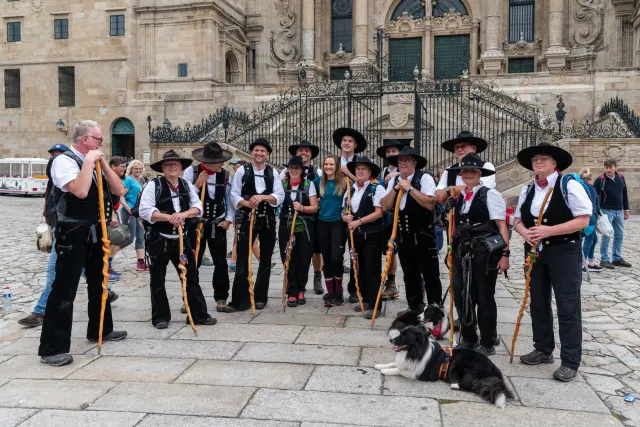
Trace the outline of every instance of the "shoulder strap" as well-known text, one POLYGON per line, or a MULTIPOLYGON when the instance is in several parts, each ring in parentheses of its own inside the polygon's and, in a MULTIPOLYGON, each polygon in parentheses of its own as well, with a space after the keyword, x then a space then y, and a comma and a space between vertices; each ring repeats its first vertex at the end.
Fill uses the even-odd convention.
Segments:
POLYGON ((65 151, 63 154, 72 159, 77 163, 81 170, 83 163, 83 161, 74 153, 70 150, 65 151))
POLYGON ((421 187, 421 180, 424 175, 424 171, 416 171, 413 176, 411 184, 416 190, 420 191, 421 187))

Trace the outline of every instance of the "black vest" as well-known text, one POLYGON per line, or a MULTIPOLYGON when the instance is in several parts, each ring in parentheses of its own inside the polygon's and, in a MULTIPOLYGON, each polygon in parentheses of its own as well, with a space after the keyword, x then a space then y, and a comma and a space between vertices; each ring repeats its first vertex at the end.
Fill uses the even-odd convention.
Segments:
MULTIPOLYGON (((309 192, 310 184, 310 180, 306 179, 300 183, 297 190, 291 189, 290 181, 288 180, 283 183, 285 195, 284 200, 281 206, 280 218, 292 218, 294 213, 293 205, 294 201, 290 197, 293 192, 296 196, 295 201, 296 201, 304 206, 310 206, 310 197, 309 192)), ((298 212, 298 217, 302 217, 313 220, 315 215, 311 214, 298 212)))
MULTIPOLYGON (((94 175, 87 197, 83 199, 78 198, 72 192, 62 192, 62 190, 54 186, 54 191, 58 192, 59 197, 57 205, 57 216, 59 221, 66 221, 88 223, 96 223, 100 221, 99 208, 99 195, 97 181, 94 175)), ((105 211, 105 218, 107 221, 111 218, 113 210, 113 205, 112 196, 109 190, 106 178, 103 172, 102 176, 103 184, 103 195, 105 211)), ((78 165, 82 170, 83 160, 70 150, 61 154, 74 160, 78 165)))
MULTIPOLYGON (((161 213, 172 214, 176 212, 172 201, 174 197, 179 197, 180 208, 180 212, 187 211, 190 207, 190 197, 189 188, 186 181, 179 178, 178 183, 178 194, 175 194, 170 190, 168 181, 163 177, 159 177, 154 180, 156 187, 156 207, 161 213), (158 186, 160 186, 160 192, 157 191, 158 186)), ((157 222, 150 225, 152 229, 160 233, 177 235, 179 230, 170 223, 165 221, 157 222)))
MULTIPOLYGON (((456 182, 457 178, 460 174, 459 170, 452 171, 448 170, 447 173, 448 174, 447 181, 447 186, 451 187, 457 185, 456 182)), ((460 163, 456 163, 452 165, 451 164, 450 168, 458 167, 460 163)), ((483 160, 480 165, 482 168, 487 163, 483 160)))
MULTIPOLYGON (((211 220, 213 220, 220 217, 226 213, 225 197, 226 195, 226 188, 228 181, 228 172, 223 168, 221 171, 215 174, 215 184, 205 183, 207 187, 205 194, 203 208, 204 211, 202 217, 211 220), (208 191, 209 187, 215 187, 215 192, 213 200, 208 191)), ((202 171, 201 163, 197 168, 194 168, 193 184, 195 184, 197 178, 202 171)))
POLYGON ((490 219, 490 216, 487 203, 487 195, 489 188, 482 185, 478 190, 473 199, 469 211, 465 214, 461 214, 464 203, 464 199, 461 192, 456 201, 455 213, 456 229, 456 234, 462 231, 466 233, 470 233, 470 237, 484 236, 490 232, 499 232, 496 223, 490 219), (469 226, 474 228, 469 229, 469 226))
MULTIPOLYGON (((562 175, 558 174, 557 180, 548 204, 547 210, 544 212, 541 225, 551 226, 561 224, 572 220, 574 217, 562 194, 561 187, 561 181, 562 175)), ((521 218, 524 225, 528 228, 535 226, 538 219, 531 214, 531 207, 535 192, 534 182, 531 186, 525 199, 521 207, 521 218)), ((544 246, 549 246, 570 241, 580 241, 580 232, 575 233, 549 237, 539 242, 544 246)), ((545 192, 549 190, 546 187, 545 192)))
MULTIPOLYGON (((362 196, 357 211, 352 213, 354 220, 358 220, 369 215, 375 211, 375 208, 373 202, 373 197, 375 194, 375 187, 380 184, 369 183, 362 196)), ((382 222, 382 217, 374 221, 365 223, 354 230, 354 233, 372 233, 377 232, 383 229, 382 222)), ((357 184, 354 184, 351 190, 353 196, 357 188, 357 184)))
MULTIPOLYGON (((420 206, 416 200, 411 195, 407 194, 405 208, 399 211, 398 227, 401 232, 410 233, 419 232, 430 229, 434 219, 433 211, 420 206)), ((425 172, 419 171, 415 171, 410 185, 415 189, 412 191, 420 191, 421 187, 420 181, 425 172)), ((394 187, 399 177, 395 177, 393 183, 394 187)), ((396 194, 396 202, 398 196, 396 194)))
MULTIPOLYGON (((274 177, 273 169, 270 165, 265 165, 264 174, 263 176, 254 174, 254 172, 252 163, 243 164, 244 174, 242 178, 242 182, 241 195, 245 200, 249 200, 253 196, 259 194, 269 195, 273 193, 274 177), (255 182, 256 179, 264 179, 266 189, 261 193, 257 193, 255 182)), ((266 214, 264 213, 275 215, 275 208, 266 202, 262 202, 256 210, 257 213, 266 214)), ((244 207, 240 210, 247 212, 252 211, 248 208, 244 207)))
POLYGON ((306 166, 302 169, 305 171, 306 177, 309 181, 313 181, 318 177, 316 168, 312 165, 311 164, 308 166, 306 166))

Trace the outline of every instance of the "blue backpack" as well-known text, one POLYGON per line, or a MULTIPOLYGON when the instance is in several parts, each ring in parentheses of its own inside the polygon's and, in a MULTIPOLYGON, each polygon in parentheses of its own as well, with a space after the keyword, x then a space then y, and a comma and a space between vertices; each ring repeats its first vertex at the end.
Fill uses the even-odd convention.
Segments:
POLYGON ((568 199, 567 188, 569 180, 574 180, 580 184, 584 189, 592 203, 592 211, 588 226, 581 230, 581 236, 588 236, 594 232, 597 225, 598 215, 596 207, 596 202, 590 188, 582 179, 577 173, 568 173, 561 176, 561 190, 564 198, 568 206, 568 199))

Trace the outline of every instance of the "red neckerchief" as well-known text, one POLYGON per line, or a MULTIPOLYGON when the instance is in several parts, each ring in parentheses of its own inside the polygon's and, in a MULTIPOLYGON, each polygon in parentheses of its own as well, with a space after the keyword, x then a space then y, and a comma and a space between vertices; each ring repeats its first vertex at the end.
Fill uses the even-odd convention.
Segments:
POLYGON ((210 176, 215 174, 216 172, 213 171, 207 168, 204 163, 201 163, 200 165, 202 170, 208 172, 206 173, 210 176))
POLYGON ((302 179, 300 177, 297 181, 293 181, 293 180, 290 181, 290 185, 292 188, 297 186, 301 183, 302 179))
POLYGON ((469 200, 473 197, 473 191, 468 191, 465 195, 464 200, 465 202, 469 200))
POLYGON ((168 181, 170 180, 166 180, 169 188, 172 191, 176 193, 179 193, 179 183, 174 187, 171 182, 168 181))
POLYGON ((357 184, 358 188, 363 188, 365 183, 363 182, 361 182, 357 181, 357 184))
MULTIPOLYGON (((545 179, 539 180, 536 175, 534 178, 535 182, 538 186, 543 189, 547 187, 548 185, 548 179, 545 179)), ((555 169, 555 172, 559 173, 562 172, 558 169, 555 169)))

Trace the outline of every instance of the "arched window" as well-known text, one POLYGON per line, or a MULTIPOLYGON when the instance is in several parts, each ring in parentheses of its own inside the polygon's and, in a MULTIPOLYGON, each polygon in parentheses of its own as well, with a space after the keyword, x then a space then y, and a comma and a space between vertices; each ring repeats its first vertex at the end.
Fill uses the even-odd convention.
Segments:
POLYGON ((340 49, 340 44, 342 44, 342 49, 346 52, 352 52, 352 20, 353 0, 332 0, 332 26, 331 51, 335 53, 340 49))
POLYGON ((509 0, 509 43, 515 43, 521 39, 521 35, 526 42, 534 42, 534 30, 535 0, 509 0))
POLYGON ((468 11, 462 1, 458 0, 437 0, 436 4, 432 7, 432 16, 437 17, 442 17, 452 9, 457 12, 464 16, 468 15, 468 11))
POLYGON ((225 83, 241 83, 241 78, 239 64, 236 56, 230 50, 225 57, 225 83))
POLYGON ((422 3, 422 0, 402 0, 398 5, 392 13, 391 20, 395 20, 399 18, 404 12, 406 12, 415 19, 421 18, 425 18, 425 9, 422 3))
POLYGON ((225 61, 225 82, 227 83, 231 83, 232 74, 231 69, 231 65, 228 54, 225 61))

